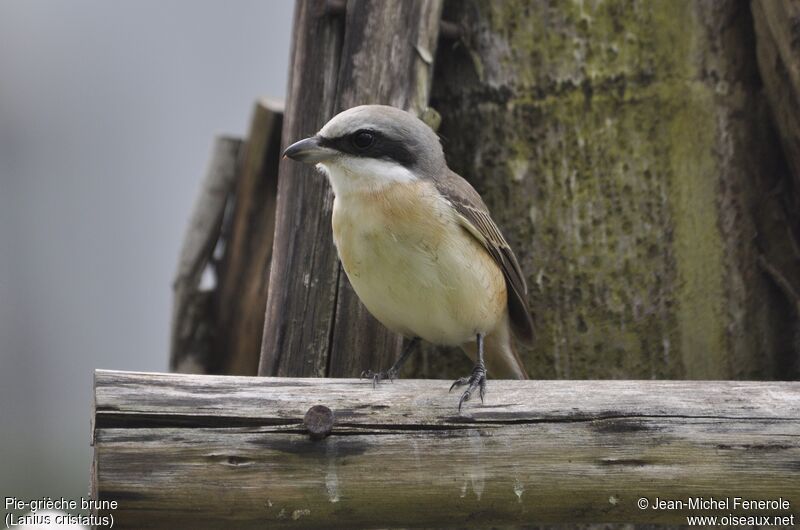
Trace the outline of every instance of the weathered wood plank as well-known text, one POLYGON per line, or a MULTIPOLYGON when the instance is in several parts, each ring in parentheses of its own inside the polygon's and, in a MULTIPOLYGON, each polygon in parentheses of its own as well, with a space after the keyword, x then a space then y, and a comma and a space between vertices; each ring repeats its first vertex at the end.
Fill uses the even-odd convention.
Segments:
MULTIPOLYGON (((331 237, 330 215, 332 207, 332 195, 326 183, 311 167, 282 160, 280 164, 276 211, 276 222, 259 369, 261 375, 325 376, 334 313, 329 309, 335 305, 338 273, 338 263, 331 237)), ((295 140, 315 133, 334 114, 339 58, 344 30, 343 19, 326 13, 326 2, 298 0, 295 5, 295 17, 289 81, 282 136, 282 147, 295 140)))
POLYGON ((170 366, 173 371, 186 373, 255 375, 258 368, 274 230, 277 178, 283 103, 263 98, 255 103, 247 141, 222 137, 216 140, 209 168, 191 218, 181 253, 174 286, 175 298, 173 314, 170 366), (207 266, 212 268, 216 283, 213 288, 200 290, 201 278, 207 266), (223 248, 221 255, 214 254, 223 248))
POLYGON ((212 339, 217 329, 213 306, 213 292, 199 289, 204 269, 213 262, 213 254, 222 230, 225 208, 235 187, 243 141, 237 138, 219 137, 215 139, 209 166, 198 196, 195 202, 180 254, 173 287, 174 298, 171 331, 170 367, 173 371, 193 373, 208 373, 221 361, 213 350, 212 339))
POLYGON ((275 223, 275 215, 283 110, 283 102, 262 98, 255 103, 242 163, 241 174, 237 182, 230 233, 226 235, 225 253, 219 269, 219 282, 214 305, 217 324, 215 352, 226 352, 219 355, 222 364, 213 373, 236 375, 256 375, 259 362, 275 223))
POLYGON ((795 514, 800 503, 800 383, 716 381, 491 381, 486 405, 470 404, 459 417, 446 380, 402 380, 373 389, 369 382, 349 379, 308 379, 198 376, 97 371, 96 375, 94 429, 96 496, 120 500, 115 527, 141 527, 284 527, 469 526, 547 522, 600 522, 685 523, 684 517, 698 512, 640 510, 635 503, 641 497, 679 499, 694 497, 788 498, 795 514), (330 437, 312 442, 301 423, 309 406, 326 404, 337 417, 330 437))

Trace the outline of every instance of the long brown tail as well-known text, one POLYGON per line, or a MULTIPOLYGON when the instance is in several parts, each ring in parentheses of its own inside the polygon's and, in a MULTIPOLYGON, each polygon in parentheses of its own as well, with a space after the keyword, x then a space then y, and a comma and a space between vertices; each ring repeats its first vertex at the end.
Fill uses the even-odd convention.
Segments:
MULTIPOLYGON (((513 344, 513 340, 507 313, 501 322, 499 322, 494 331, 486 336, 484 340, 484 356, 489 377, 496 379, 529 379, 526 370, 513 344)), ((474 341, 461 346, 465 352, 473 361, 477 359, 477 345, 474 341)))

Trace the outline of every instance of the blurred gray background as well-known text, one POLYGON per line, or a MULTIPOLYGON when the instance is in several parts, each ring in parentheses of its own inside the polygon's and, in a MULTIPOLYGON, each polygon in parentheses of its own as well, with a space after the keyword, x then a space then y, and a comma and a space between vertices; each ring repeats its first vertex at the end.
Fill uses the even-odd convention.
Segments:
POLYGON ((100 0, 0 0, 0 426, 0 496, 45 496, 75 498, 87 494, 90 462, 89 428, 92 370, 96 368, 153 371, 166 371, 171 295, 170 286, 184 230, 216 133, 244 135, 253 101, 260 95, 285 96, 293 3, 289 1, 128 0, 111 2, 100 0))

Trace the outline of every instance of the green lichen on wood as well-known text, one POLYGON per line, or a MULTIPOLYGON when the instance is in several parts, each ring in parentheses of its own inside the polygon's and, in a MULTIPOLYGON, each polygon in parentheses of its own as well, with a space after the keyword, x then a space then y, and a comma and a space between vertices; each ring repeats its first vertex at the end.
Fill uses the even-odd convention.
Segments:
POLYGON ((495 77, 511 80, 518 85, 556 93, 587 81, 601 88, 607 83, 622 79, 629 83, 647 83, 654 79, 685 78, 693 73, 687 61, 695 27, 689 1, 626 2, 572 1, 534 2, 523 0, 513 1, 472 3, 478 11, 475 19, 483 31, 494 36, 486 41, 491 46, 499 40, 508 44, 507 53, 497 61, 487 61, 486 68, 496 72, 495 77))
MULTIPOLYGON (((443 115, 442 133, 450 165, 478 188, 512 243, 529 277, 531 307, 536 316, 537 344, 523 354, 532 377, 665 377, 718 378, 763 374, 768 361, 756 360, 745 373, 731 371, 730 351, 742 345, 731 344, 728 304, 733 300, 726 279, 731 270, 749 266, 731 253, 720 224, 720 187, 729 177, 720 155, 728 133, 721 125, 732 76, 718 47, 710 45, 706 18, 731 12, 700 13, 690 1, 520 1, 491 2, 467 1, 447 3, 445 16, 469 29, 460 45, 442 50, 438 57, 433 104, 443 115)), ((759 352, 746 345, 752 359, 759 352)))
POLYGON ((675 108, 670 122, 669 135, 671 139, 669 167, 671 171, 673 216, 675 229, 674 248, 679 274, 676 294, 679 302, 677 309, 678 327, 681 331, 681 352, 686 375, 693 378, 716 379, 729 377, 729 368, 724 341, 726 296, 722 282, 725 275, 723 263, 723 243, 718 224, 717 199, 717 177, 720 170, 713 152, 719 134, 715 127, 712 98, 706 85, 693 83, 687 85, 688 105, 675 108))

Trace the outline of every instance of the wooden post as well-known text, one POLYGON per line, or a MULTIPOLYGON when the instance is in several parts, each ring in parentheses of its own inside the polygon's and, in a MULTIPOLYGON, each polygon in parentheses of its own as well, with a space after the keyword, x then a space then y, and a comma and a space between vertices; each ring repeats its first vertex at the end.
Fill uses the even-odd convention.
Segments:
MULTIPOLYGON (((440 47, 431 102, 442 115, 442 134, 450 167, 476 186, 517 255, 528 282, 530 307, 536 319, 535 344, 518 350, 532 378, 592 378, 763 379, 800 377, 793 312, 757 264, 766 238, 798 231, 797 215, 781 225, 779 217, 773 224, 780 232, 767 232, 765 219, 779 212, 762 196, 788 197, 794 213, 800 210, 787 186, 761 188, 762 178, 780 176, 783 155, 776 137, 762 134, 769 124, 756 58, 750 5, 736 0, 608 1, 578 5, 569 2, 460 0, 446 3, 444 17, 464 29, 460 46, 440 47)), ((788 241, 773 250, 783 258, 778 267, 800 293, 800 256, 788 241)), ((775 8, 799 5, 797 1, 763 0, 751 5, 775 8)), ((797 117, 797 101, 776 107, 782 115, 797 117)), ((787 33, 795 16, 780 17, 787 33)), ((796 48, 792 67, 800 68, 796 48)))
POLYGON ((373 388, 369 382, 350 379, 231 377, 97 371, 95 375, 93 489, 97 498, 119 501, 114 528, 267 528, 464 527, 545 523, 609 522, 686 524, 686 515, 743 515, 796 516, 800 513, 800 382, 670 381, 493 381, 485 406, 470 403, 460 417, 446 380, 403 380, 373 388), (636 504, 641 497, 652 503, 657 499, 784 499, 790 503, 790 510, 641 510, 636 504))
POLYGON ((220 267, 217 297, 215 305, 217 322, 216 351, 222 353, 223 362, 218 373, 237 375, 257 375, 266 301, 275 223, 275 208, 278 180, 278 163, 280 155, 283 103, 262 98, 255 105, 234 201, 230 234, 226 235, 225 253, 220 267))
POLYGON ((174 286, 175 298, 173 314, 170 369, 186 373, 256 375, 258 367, 274 231, 278 165, 283 108, 282 103, 263 98, 255 103, 248 137, 245 142, 228 138, 217 139, 210 166, 192 215, 181 253, 174 286), (216 282, 213 288, 200 290, 201 277, 206 267, 211 267, 216 282))
MULTIPOLYGON (((328 347, 333 321, 338 264, 330 233, 331 195, 325 182, 317 177, 314 170, 299 164, 289 164, 283 159, 280 164, 276 208, 276 226, 259 371, 260 375, 325 375, 328 347)), ((326 14, 325 1, 309 2, 299 0, 296 4, 290 78, 282 136, 282 148, 292 140, 315 133, 333 113, 343 27, 343 18, 326 14)))
POLYGON ((243 143, 240 139, 219 136, 215 140, 208 169, 199 194, 194 206, 179 258, 179 262, 173 285, 174 298, 171 329, 170 368, 174 371, 188 373, 209 373, 222 361, 213 347, 213 338, 218 328, 214 314, 213 291, 203 291, 200 287, 202 275, 207 267, 214 264, 213 254, 221 235, 225 208, 234 189, 239 167, 238 163, 243 143))
MULTIPOLYGON (((259 375, 332 376, 357 375, 361 370, 385 368, 395 359, 401 343, 400 338, 384 329, 361 306, 341 270, 331 236, 330 221, 332 198, 327 182, 315 170, 290 161, 281 161, 275 239, 259 371, 259 375)), ((284 144, 313 134, 338 111, 360 104, 385 103, 420 112, 427 107, 433 60, 436 50, 442 0, 388 1, 352 0, 347 3, 343 21, 322 2, 297 2, 290 83, 283 137, 284 144)))
MULTIPOLYGON (((767 191, 762 226, 759 226, 759 242, 763 253, 758 263, 783 292, 796 317, 800 318, 800 252, 800 243, 793 227, 800 225, 800 128, 800 51, 797 32, 800 27, 800 2, 788 0, 753 0, 751 4, 756 37, 758 65, 765 93, 784 153, 788 170, 773 162, 773 167, 763 167, 760 173, 762 187, 767 191)), ((800 373, 800 356, 792 359, 794 372, 800 373)))

